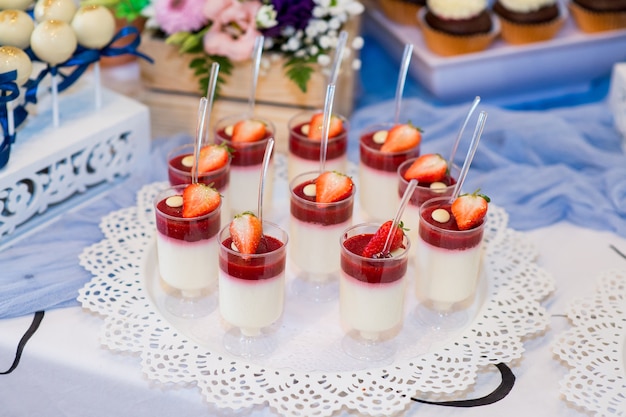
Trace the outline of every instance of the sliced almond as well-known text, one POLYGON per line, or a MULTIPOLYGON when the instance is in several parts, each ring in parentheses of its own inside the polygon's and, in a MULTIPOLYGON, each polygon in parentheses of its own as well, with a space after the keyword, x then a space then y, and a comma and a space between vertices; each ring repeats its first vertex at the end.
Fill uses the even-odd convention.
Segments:
POLYGON ((234 127, 233 125, 230 125, 226 127, 224 131, 226 135, 231 136, 232 136, 234 127))
POLYGON ((194 156, 192 155, 187 155, 181 160, 181 164, 186 167, 192 167, 193 165, 194 160, 194 156))
POLYGON ((310 124, 304 124, 301 128, 301 133, 305 135, 308 135, 310 128, 310 124))
POLYGON ((316 196, 316 184, 314 183, 313 183, 306 185, 303 189, 304 196, 305 195, 309 197, 313 197, 316 196))
POLYGON ((377 131, 373 136, 373 141, 377 144, 383 144, 385 141, 387 137, 388 133, 388 131, 384 130, 380 130, 382 131, 377 131))
POLYGON ((232 250, 238 252, 240 251, 238 249, 234 242, 231 242, 231 246, 230 244, 232 250))
POLYGON ((183 203, 183 197, 180 195, 175 195, 168 197, 166 200, 166 205, 172 208, 182 207, 183 203))
POLYGON ((445 183, 441 182, 434 182, 430 184, 430 189, 435 192, 441 193, 444 192, 447 187, 447 186, 445 183))
POLYGON ((450 219, 450 213, 446 210, 442 208, 441 208, 434 210, 431 215, 432 219, 440 223, 445 223, 449 221, 450 219))

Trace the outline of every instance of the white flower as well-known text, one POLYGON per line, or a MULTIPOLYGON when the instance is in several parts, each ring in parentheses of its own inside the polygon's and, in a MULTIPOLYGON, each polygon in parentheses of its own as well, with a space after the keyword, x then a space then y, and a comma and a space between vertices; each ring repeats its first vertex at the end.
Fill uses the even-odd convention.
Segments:
POLYGON ((319 45, 322 49, 326 49, 332 46, 332 42, 330 37, 325 35, 319 38, 319 45))
POLYGON ((358 50, 362 49, 364 44, 364 41, 362 37, 360 36, 358 36, 354 38, 351 45, 353 49, 358 50))
POLYGON ((360 59, 354 59, 352 62, 352 69, 356 71, 360 70, 362 63, 360 59))
POLYGON ((330 65, 331 61, 331 59, 328 55, 324 54, 320 54, 317 58, 317 62, 320 66, 324 67, 330 65))
POLYGON ((277 13, 273 5, 262 5, 257 13, 256 18, 257 27, 266 29, 278 25, 277 17, 277 13))

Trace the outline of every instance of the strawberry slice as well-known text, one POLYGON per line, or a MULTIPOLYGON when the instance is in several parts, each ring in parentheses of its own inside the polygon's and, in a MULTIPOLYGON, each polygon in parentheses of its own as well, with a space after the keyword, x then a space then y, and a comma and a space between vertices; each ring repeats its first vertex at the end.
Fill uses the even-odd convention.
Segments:
POLYGON ((451 210, 458 226, 459 230, 468 230, 475 227, 481 223, 486 215, 490 198, 484 194, 479 194, 479 190, 478 190, 471 194, 464 194, 460 196, 452 203, 451 210))
POLYGON ((404 124, 396 125, 390 129, 386 138, 380 150, 382 152, 401 152, 418 146, 421 142, 421 134, 422 130, 410 123, 404 124))
POLYGON ((262 229, 262 225, 260 220, 254 213, 247 211, 235 216, 229 227, 231 237, 234 244, 240 253, 245 254, 255 254, 263 236, 262 229))
POLYGON ((339 201, 348 197, 352 192, 354 185, 352 179, 346 175, 335 171, 325 171, 316 179, 316 202, 321 203, 329 203, 339 201))
POLYGON ((361 256, 368 258, 373 258, 388 257, 390 252, 400 248, 404 248, 403 241, 403 231, 404 229, 402 221, 397 225, 394 233, 389 251, 387 254, 382 254, 388 234, 389 235, 393 223, 390 219, 381 225, 365 247, 361 256))
POLYGON ((182 214, 184 218, 191 218, 205 215, 213 211, 219 206, 221 199, 219 192, 215 189, 207 185, 200 183, 196 183, 187 185, 183 192, 183 207, 182 214))
POLYGON ((228 163, 230 153, 226 145, 211 144, 201 148, 199 155, 199 161, 198 172, 201 174, 214 171, 220 169, 228 163))
MULTIPOLYGON (((322 136, 324 113, 317 113, 312 116, 309 125, 308 138, 314 140, 321 141, 322 136)), ((341 119, 335 115, 331 115, 328 137, 332 138, 342 133, 343 129, 343 124, 341 119)))
POLYGON ((265 124, 261 121, 253 119, 246 119, 240 121, 235 124, 233 128, 233 132, 231 140, 234 142, 253 142, 261 140, 265 137, 267 128, 265 124))
POLYGON ((408 181, 415 179, 420 183, 431 183, 439 181, 445 178, 448 170, 447 161, 439 154, 425 154, 418 157, 404 173, 404 178, 408 181))

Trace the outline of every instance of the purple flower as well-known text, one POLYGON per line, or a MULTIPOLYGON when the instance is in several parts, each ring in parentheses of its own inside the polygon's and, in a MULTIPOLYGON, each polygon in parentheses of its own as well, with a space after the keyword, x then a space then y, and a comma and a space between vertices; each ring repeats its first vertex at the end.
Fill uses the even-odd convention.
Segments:
POLYGON ((277 14, 277 25, 262 31, 264 36, 273 38, 280 37, 284 28, 291 26, 297 30, 306 28, 308 23, 311 18, 313 9, 315 4, 313 0, 271 0, 271 5, 272 3, 277 14))

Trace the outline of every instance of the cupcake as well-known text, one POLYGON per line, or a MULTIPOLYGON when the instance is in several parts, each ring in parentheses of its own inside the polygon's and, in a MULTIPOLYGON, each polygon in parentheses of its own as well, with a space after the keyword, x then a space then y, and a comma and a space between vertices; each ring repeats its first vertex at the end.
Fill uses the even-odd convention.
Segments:
POLYGON ((420 24, 426 45, 434 53, 444 56, 450 56, 482 51, 488 47, 498 34, 499 29, 498 20, 494 18, 488 9, 486 0, 427 0, 427 4, 419 13, 420 24))
POLYGON ((493 6, 493 12, 500 18, 501 32, 500 34, 505 41, 511 44, 524 44, 548 40, 554 37, 561 28, 566 20, 567 9, 559 7, 557 0, 496 0, 493 6))
POLYGON ((626 0, 571 0, 569 5, 570 11, 578 27, 584 32, 591 33, 626 28, 626 0))
POLYGON ((395 22, 400 24, 413 26, 418 25, 417 15, 420 9, 425 6, 426 0, 378 0, 379 7, 387 18, 395 22))

